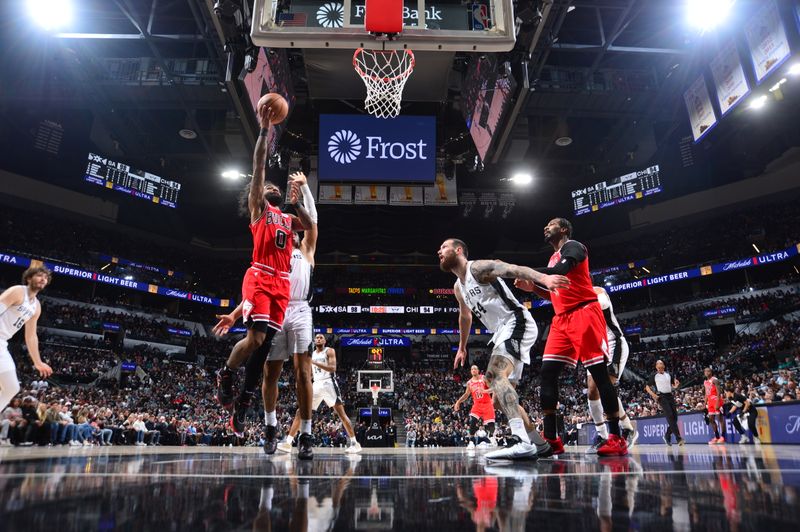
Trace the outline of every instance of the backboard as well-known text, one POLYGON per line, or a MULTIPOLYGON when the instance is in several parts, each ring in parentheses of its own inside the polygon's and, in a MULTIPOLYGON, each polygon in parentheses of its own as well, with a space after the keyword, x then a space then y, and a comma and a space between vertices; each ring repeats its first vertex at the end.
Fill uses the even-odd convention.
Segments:
POLYGON ((380 383, 380 393, 394 392, 393 373, 391 370, 358 370, 357 390, 356 391, 360 393, 371 393, 370 385, 380 383))
POLYGON ((410 49, 414 51, 474 51, 497 52, 512 50, 515 40, 515 26, 512 0, 404 0, 403 31, 395 40, 378 40, 367 33, 364 26, 365 0, 255 0, 251 35, 254 43, 259 46, 281 48, 334 48, 354 50, 358 48, 393 50, 410 49))

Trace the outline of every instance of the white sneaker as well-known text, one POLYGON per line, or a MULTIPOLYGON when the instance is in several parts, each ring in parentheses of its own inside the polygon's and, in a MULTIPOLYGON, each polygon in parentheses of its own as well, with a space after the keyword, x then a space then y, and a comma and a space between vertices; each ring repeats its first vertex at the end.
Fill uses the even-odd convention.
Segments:
POLYGON ((351 454, 358 453, 362 451, 362 447, 361 446, 358 442, 354 442, 346 448, 345 452, 351 454))
POLYGON ((83 444, 84 447, 91 447, 92 445, 92 443, 87 440, 88 441, 84 441, 83 444))
POLYGON ((509 446, 488 453, 484 456, 490 460, 506 460, 529 459, 537 459, 536 447, 530 443, 523 442, 517 437, 512 436, 509 440, 509 446))
POLYGON ((489 442, 481 442, 478 446, 479 448, 484 449, 489 447, 490 446, 489 442))
POLYGON ((497 442, 495 437, 493 435, 490 439, 490 446, 493 447, 497 447, 497 442))
POLYGON ((287 453, 291 453, 292 451, 292 443, 284 439, 278 443, 276 447, 278 451, 284 452, 287 453))
POLYGON ((761 442, 759 438, 755 437, 754 436, 753 441, 756 446, 760 446, 761 444, 761 442))
POLYGON ((473 440, 470 440, 467 446, 467 449, 473 449, 475 448, 475 444, 473 440))
POLYGON ((739 445, 751 443, 747 435, 742 435, 739 441, 739 445))
POLYGON ((0 442, 0 447, 8 447, 12 446, 12 445, 9 439, 5 438, 7 439, 1 439, 0 442))
POLYGON ((69 445, 73 447, 82 446, 82 444, 76 440, 71 440, 69 444, 69 445))

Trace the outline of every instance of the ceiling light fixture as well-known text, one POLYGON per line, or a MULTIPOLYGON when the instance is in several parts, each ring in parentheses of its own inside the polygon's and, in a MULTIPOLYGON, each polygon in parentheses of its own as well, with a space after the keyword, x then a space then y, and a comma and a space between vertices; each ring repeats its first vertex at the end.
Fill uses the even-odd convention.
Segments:
POLYGON ((686 5, 687 11, 687 20, 688 24, 704 32, 711 30, 724 23, 728 17, 735 0, 688 0, 686 5))
POLYGON ((756 110, 758 110, 762 108, 766 105, 767 101, 767 95, 761 95, 753 98, 750 103, 749 108, 756 110))
POLYGON ((516 185, 521 186, 528 185, 533 182, 533 178, 531 174, 526 172, 520 172, 513 175, 509 180, 516 185))
POLYGON ((72 4, 70 0, 27 0, 27 7, 30 16, 36 24, 46 30, 52 30, 69 25, 72 20, 72 4))

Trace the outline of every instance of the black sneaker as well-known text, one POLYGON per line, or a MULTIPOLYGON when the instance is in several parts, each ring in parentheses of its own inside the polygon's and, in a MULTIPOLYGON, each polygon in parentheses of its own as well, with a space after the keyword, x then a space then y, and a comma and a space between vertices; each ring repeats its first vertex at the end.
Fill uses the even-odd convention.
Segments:
POLYGON ((590 455, 596 455, 599 448, 606 443, 606 439, 601 436, 600 434, 596 434, 594 439, 591 445, 586 449, 585 454, 590 455))
POLYGON ((229 411, 232 409, 234 396, 233 391, 233 379, 234 373, 225 366, 216 372, 217 382, 217 391, 216 398, 222 407, 229 411))
POLYGON ((245 392, 244 397, 240 397, 235 403, 233 412, 231 418, 231 426, 235 434, 240 437, 243 434, 246 427, 246 415, 252 400, 249 393, 245 392))
POLYGON ((663 436, 663 440, 667 446, 672 446, 671 439, 671 438, 665 435, 663 436))
POLYGON ((265 432, 264 443, 263 447, 265 454, 270 455, 274 454, 276 451, 278 442, 277 435, 277 427, 268 425, 267 424, 265 432))
POLYGON ((312 443, 312 438, 310 434, 305 433, 301 433, 297 440, 298 454, 298 458, 302 460, 310 460, 313 458, 312 443))
POLYGON ((539 445, 535 445, 536 449, 536 454, 537 458, 548 458, 554 456, 554 451, 551 445, 547 442, 543 443, 545 444, 539 445))

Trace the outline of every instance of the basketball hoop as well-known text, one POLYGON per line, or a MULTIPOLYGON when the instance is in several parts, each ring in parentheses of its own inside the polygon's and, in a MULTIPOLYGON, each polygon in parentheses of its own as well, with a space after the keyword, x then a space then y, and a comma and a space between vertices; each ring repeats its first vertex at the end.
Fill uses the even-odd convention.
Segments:
POLYGON ((353 65, 355 70, 364 82, 367 93, 365 101, 365 110, 377 118, 394 118, 399 114, 404 86, 413 71, 415 64, 414 53, 410 50, 370 50, 362 48, 357 48, 353 57, 353 65))
POLYGON ((370 390, 373 400, 373 405, 377 405, 377 400, 380 390, 381 389, 379 385, 370 385, 370 390))

